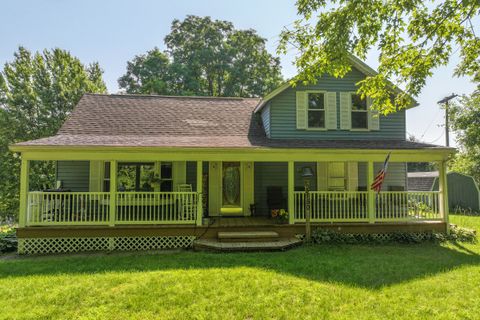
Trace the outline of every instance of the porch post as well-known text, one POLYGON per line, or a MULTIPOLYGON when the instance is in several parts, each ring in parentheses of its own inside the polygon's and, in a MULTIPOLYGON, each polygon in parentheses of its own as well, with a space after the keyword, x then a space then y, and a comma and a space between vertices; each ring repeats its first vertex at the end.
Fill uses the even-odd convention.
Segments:
POLYGON ((117 185, 117 162, 116 160, 112 160, 111 162, 110 160, 110 195, 109 216, 109 226, 114 226, 115 224, 116 215, 117 203, 116 199, 117 185))
POLYGON ((374 162, 372 161, 368 161, 367 179, 368 201, 368 205, 367 209, 368 213, 368 217, 369 223, 374 223, 376 214, 375 209, 375 194, 374 190, 372 190, 370 186, 373 184, 374 178, 374 162))
POLYGON ((28 205, 29 180, 30 161, 22 158, 21 163, 20 189, 19 220, 19 227, 25 227, 27 223, 27 211, 29 210, 28 205))
POLYGON ((288 204, 289 220, 289 224, 293 224, 295 223, 295 219, 294 217, 295 213, 294 198, 294 162, 289 160, 288 165, 288 186, 287 190, 288 194, 288 204))
POLYGON ((449 216, 448 218, 449 213, 448 194, 447 178, 446 171, 446 161, 438 161, 439 179, 439 204, 440 214, 444 221, 446 225, 447 231, 448 233, 449 216))
POLYGON ((196 223, 197 227, 202 225, 203 213, 203 162, 201 161, 197 161, 197 177, 196 181, 197 185, 197 198, 198 196, 197 204, 197 208, 196 223))

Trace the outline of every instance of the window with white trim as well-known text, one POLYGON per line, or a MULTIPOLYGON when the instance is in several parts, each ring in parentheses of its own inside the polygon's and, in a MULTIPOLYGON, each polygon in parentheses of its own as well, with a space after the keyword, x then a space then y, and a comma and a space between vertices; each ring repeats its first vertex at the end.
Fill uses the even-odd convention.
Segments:
POLYGON ((353 93, 351 95, 351 129, 368 129, 368 110, 367 103, 366 99, 362 99, 360 95, 353 93))
POLYGON ((159 178, 160 186, 160 191, 163 192, 172 192, 173 190, 173 166, 172 162, 161 162, 160 167, 160 174, 159 178))
POLYGON ((318 92, 316 93, 308 93, 308 128, 325 128, 325 94, 318 92))

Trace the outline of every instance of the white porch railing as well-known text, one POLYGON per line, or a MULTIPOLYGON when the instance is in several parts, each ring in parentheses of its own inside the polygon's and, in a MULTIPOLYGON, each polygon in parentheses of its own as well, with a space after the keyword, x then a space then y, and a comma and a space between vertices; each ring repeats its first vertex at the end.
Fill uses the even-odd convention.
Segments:
MULTIPOLYGON (((382 192, 378 194, 366 192, 351 192, 347 191, 341 192, 319 191, 310 192, 311 222, 391 222, 414 221, 442 220, 439 203, 439 192, 382 192), (368 205, 368 200, 371 195, 375 196, 373 212, 369 212, 368 205)), ((305 192, 294 192, 294 222, 305 222, 305 192)))
POLYGON ((112 203, 112 195, 107 192, 29 192, 26 222, 28 226, 80 225, 136 224, 194 224, 196 220, 198 201, 198 194, 194 192, 118 192, 113 194, 114 199, 112 203), (111 210, 111 204, 115 202, 115 209, 111 210), (116 216, 111 217, 112 213, 116 216))
MULTIPOLYGON (((27 226, 82 225, 149 224, 196 224, 199 201, 199 194, 195 192, 119 192, 111 194, 107 192, 29 192, 28 201, 26 224, 27 226)), ((378 194, 367 192, 344 192, 312 191, 310 195, 311 222, 393 222, 439 220, 443 219, 440 209, 440 192, 382 192, 378 194), (372 194, 374 197, 373 210, 369 210, 369 198, 372 194)), ((294 192, 294 222, 305 222, 305 192, 294 192)))
MULTIPOLYGON (((315 191, 310 193, 311 222, 359 222, 368 221, 367 206, 368 208, 367 198, 368 192, 339 192, 315 191)), ((295 222, 305 222, 305 192, 294 192, 295 222)))
POLYGON ((85 225, 92 224, 96 225, 109 223, 109 206, 104 204, 109 202, 110 196, 108 192, 31 192, 28 194, 27 225, 85 225))
POLYGON ((409 221, 413 220, 417 221, 428 220, 442 220, 439 205, 439 192, 430 191, 432 192, 382 192, 376 195, 376 221, 409 221))
POLYGON ((115 222, 118 224, 157 224, 161 223, 170 224, 174 224, 195 223, 198 199, 198 194, 195 192, 119 192, 117 195, 117 209, 115 222))

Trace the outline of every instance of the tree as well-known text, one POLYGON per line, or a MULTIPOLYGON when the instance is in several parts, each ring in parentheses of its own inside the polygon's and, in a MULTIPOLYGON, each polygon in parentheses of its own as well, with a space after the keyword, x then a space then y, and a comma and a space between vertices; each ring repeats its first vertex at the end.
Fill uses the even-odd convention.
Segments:
POLYGON ((292 30, 285 29, 282 33, 278 52, 286 52, 289 45, 296 47, 300 53, 294 62, 301 72, 292 82, 300 81, 313 82, 321 75, 326 74, 342 78, 351 68, 349 58, 351 53, 364 60, 371 48, 377 48, 380 52, 378 75, 370 76, 359 82, 358 93, 374 98, 372 107, 386 115, 410 104, 411 98, 418 95, 435 68, 447 64, 453 53, 459 50, 461 60, 454 73, 458 76, 466 75, 480 80, 480 39, 475 33, 472 19, 479 16, 480 4, 479 0, 447 0, 439 2, 427 1, 370 0, 358 1, 334 0, 297 0, 298 14, 302 17, 295 22, 292 30), (391 81, 399 87, 404 88, 404 93, 397 93, 392 100, 393 87, 391 81))
MULTIPOLYGON (((3 69, 0 73, 0 214, 7 215, 16 215, 18 208, 19 174, 20 159, 8 150, 9 144, 54 135, 84 93, 89 92, 106 93, 106 86, 102 79, 102 71, 97 63, 86 66, 68 52, 60 49, 46 50, 40 53, 33 54, 23 47, 19 47, 18 51, 14 53, 14 60, 5 64, 3 69)), ((53 163, 32 163, 31 173, 32 177, 32 187, 36 187, 50 178, 44 175, 51 175, 53 163)))
POLYGON ((462 96, 459 102, 453 104, 449 111, 451 120, 450 124, 456 135, 460 151, 453 160, 451 165, 451 169, 474 177, 480 183, 480 91, 476 91, 470 95, 466 95, 462 96))
POLYGON ((170 65, 169 59, 165 53, 161 52, 157 47, 143 55, 136 55, 132 61, 127 62, 127 72, 118 81, 120 88, 126 88, 128 93, 141 94, 171 94, 170 65))
POLYGON ((235 96, 250 97, 261 96, 276 88, 282 80, 281 76, 279 59, 269 54, 265 47, 266 39, 262 38, 253 30, 236 30, 231 22, 214 20, 209 17, 188 16, 184 21, 174 20, 172 24, 171 31, 165 38, 166 52, 162 53, 156 48, 145 55, 136 56, 127 66, 127 73, 119 79, 119 86, 129 93, 149 93, 183 95, 220 96, 235 96))

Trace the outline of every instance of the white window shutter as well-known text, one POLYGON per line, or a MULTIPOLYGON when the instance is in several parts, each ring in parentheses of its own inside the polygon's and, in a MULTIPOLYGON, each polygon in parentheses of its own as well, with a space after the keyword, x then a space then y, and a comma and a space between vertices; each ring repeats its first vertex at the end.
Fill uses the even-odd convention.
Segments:
POLYGON ((326 112, 325 110, 326 116, 326 129, 332 130, 336 130, 337 128, 337 109, 336 92, 327 92, 325 102, 326 100, 325 106, 326 112))
POLYGON ((350 191, 358 191, 358 162, 348 162, 347 165, 347 190, 350 191))
POLYGON ((317 162, 317 190, 320 191, 327 191, 328 189, 328 175, 327 177, 328 169, 328 162, 317 162))
POLYGON ((298 91, 296 93, 296 121, 297 129, 305 129, 307 128, 308 96, 308 92, 298 91))
POLYGON ((350 130, 351 128, 351 96, 350 92, 341 92, 340 95, 340 129, 345 130, 350 130))
POLYGON ((102 192, 103 183, 104 169, 104 162, 102 161, 90 161, 89 170, 89 192, 102 192))
POLYGON ((368 129, 371 130, 380 130, 380 116, 378 111, 376 110, 371 110, 372 99, 369 97, 367 97, 368 118, 368 129))

